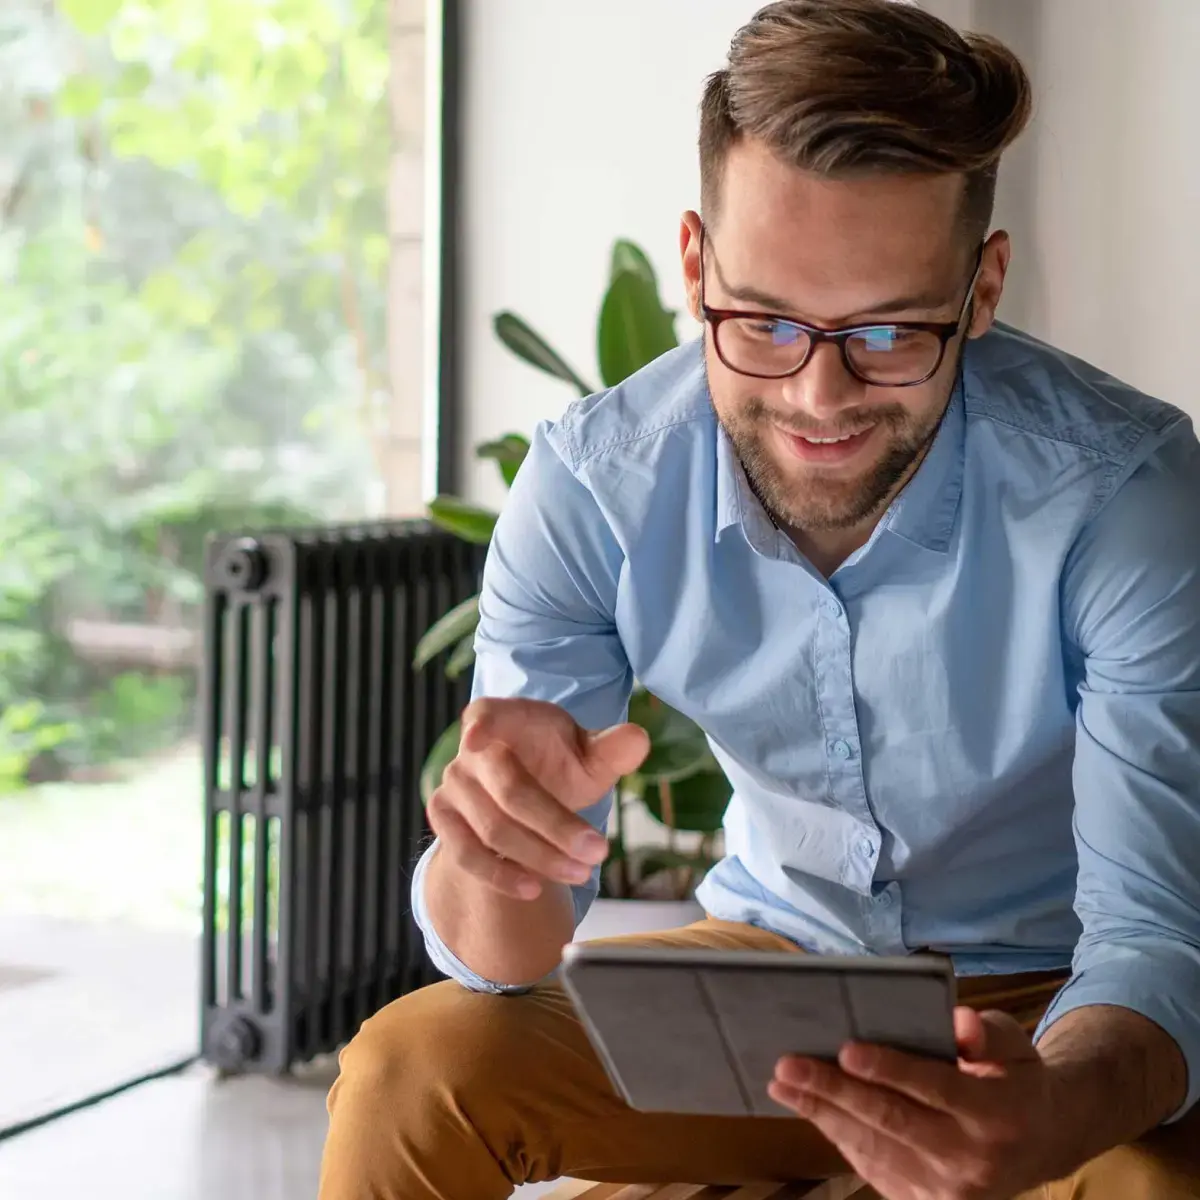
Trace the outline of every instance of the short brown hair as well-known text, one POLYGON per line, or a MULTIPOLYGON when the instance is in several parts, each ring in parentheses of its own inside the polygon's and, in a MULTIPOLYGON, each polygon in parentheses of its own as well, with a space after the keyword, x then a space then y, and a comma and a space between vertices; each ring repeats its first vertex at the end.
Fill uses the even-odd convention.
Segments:
POLYGON ((708 77, 702 102, 699 141, 703 212, 710 224, 717 216, 723 169, 730 147, 744 137, 759 139, 784 162, 824 176, 845 178, 876 172, 932 174, 961 173, 967 177, 961 216, 973 239, 983 240, 992 219, 999 156, 1027 125, 1032 108, 1030 80, 1017 56, 999 40, 983 34, 962 34, 922 9, 892 0, 778 0, 759 11, 733 38, 726 66, 708 77))

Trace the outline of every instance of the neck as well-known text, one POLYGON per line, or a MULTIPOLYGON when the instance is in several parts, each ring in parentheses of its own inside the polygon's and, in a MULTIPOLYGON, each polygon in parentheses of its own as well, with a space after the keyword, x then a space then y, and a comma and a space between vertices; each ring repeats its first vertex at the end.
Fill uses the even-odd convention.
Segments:
POLYGON ((891 490, 882 498, 873 513, 855 525, 842 528, 814 530, 792 525, 767 512, 776 527, 787 535, 796 547, 824 577, 829 578, 849 556, 866 544, 884 514, 920 467, 932 443, 932 436, 891 490))
POLYGON ((880 518, 876 517, 853 528, 816 532, 785 524, 779 526, 803 555, 824 577, 829 578, 847 558, 868 541, 880 518))

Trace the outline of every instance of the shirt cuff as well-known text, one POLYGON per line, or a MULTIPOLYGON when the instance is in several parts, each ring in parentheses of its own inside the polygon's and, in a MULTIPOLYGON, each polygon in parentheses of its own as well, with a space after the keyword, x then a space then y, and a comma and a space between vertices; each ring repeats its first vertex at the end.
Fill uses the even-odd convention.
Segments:
POLYGON ((1200 994, 1200 962, 1193 961, 1190 955, 1181 962, 1173 954, 1169 963, 1166 955, 1138 955, 1126 963, 1110 961, 1086 967, 1064 985, 1046 1011, 1034 1034, 1034 1042, 1038 1041, 1054 1023, 1070 1012, 1083 1007, 1102 1005, 1122 1007, 1138 1013, 1156 1024, 1175 1040, 1184 1056, 1188 1074, 1185 1102, 1164 1124, 1177 1123, 1200 1099, 1200 1029, 1192 998, 1200 994))
POLYGON ((418 860, 412 879, 412 909, 414 918, 422 933, 427 953, 438 970, 471 991, 490 994, 521 994, 529 991, 537 984, 505 984, 484 978, 466 965, 447 947, 438 935, 429 917, 424 896, 424 882, 428 864, 438 845, 436 838, 418 860))

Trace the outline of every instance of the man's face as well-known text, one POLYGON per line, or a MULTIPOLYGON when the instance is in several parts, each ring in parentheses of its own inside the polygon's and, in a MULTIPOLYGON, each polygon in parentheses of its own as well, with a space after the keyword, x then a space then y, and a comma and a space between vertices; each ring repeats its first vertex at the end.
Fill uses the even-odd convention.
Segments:
MULTIPOLYGON (((786 166, 753 141, 734 146, 726 163, 719 218, 705 233, 703 294, 709 308, 764 312, 823 328, 902 322, 955 322, 962 309, 977 261, 978 246, 967 246, 958 218, 962 177, 881 176, 833 183, 786 166)), ((973 302, 935 375, 914 387, 881 387, 862 382, 847 370, 837 345, 819 344, 800 373, 784 379, 758 379, 734 372, 716 355, 711 326, 707 330, 706 364, 713 404, 762 503, 779 523, 810 532, 855 529, 874 519, 914 470, 934 436, 950 397, 966 336, 979 336, 991 325, 1008 258, 1007 238, 997 233, 987 244, 973 302)), ((692 315, 700 319, 700 218, 689 212, 680 233, 692 315)))

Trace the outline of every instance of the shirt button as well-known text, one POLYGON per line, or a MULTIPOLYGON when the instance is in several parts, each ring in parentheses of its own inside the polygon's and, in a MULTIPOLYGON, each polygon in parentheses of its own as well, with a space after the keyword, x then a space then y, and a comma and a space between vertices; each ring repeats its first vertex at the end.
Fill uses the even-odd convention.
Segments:
POLYGON ((826 599, 823 603, 824 610, 829 614, 836 617, 840 617, 842 613, 841 607, 836 600, 826 599))
POLYGON ((875 852, 875 844, 870 838, 865 838, 860 841, 858 849, 864 858, 871 858, 875 852))
POLYGON ((889 909, 893 902, 892 894, 887 891, 882 891, 876 898, 877 905, 882 909, 889 909))
POLYGON ((849 744, 843 740, 838 740, 833 742, 831 748, 834 755, 839 759, 846 760, 850 758, 852 754, 852 750, 849 744))

